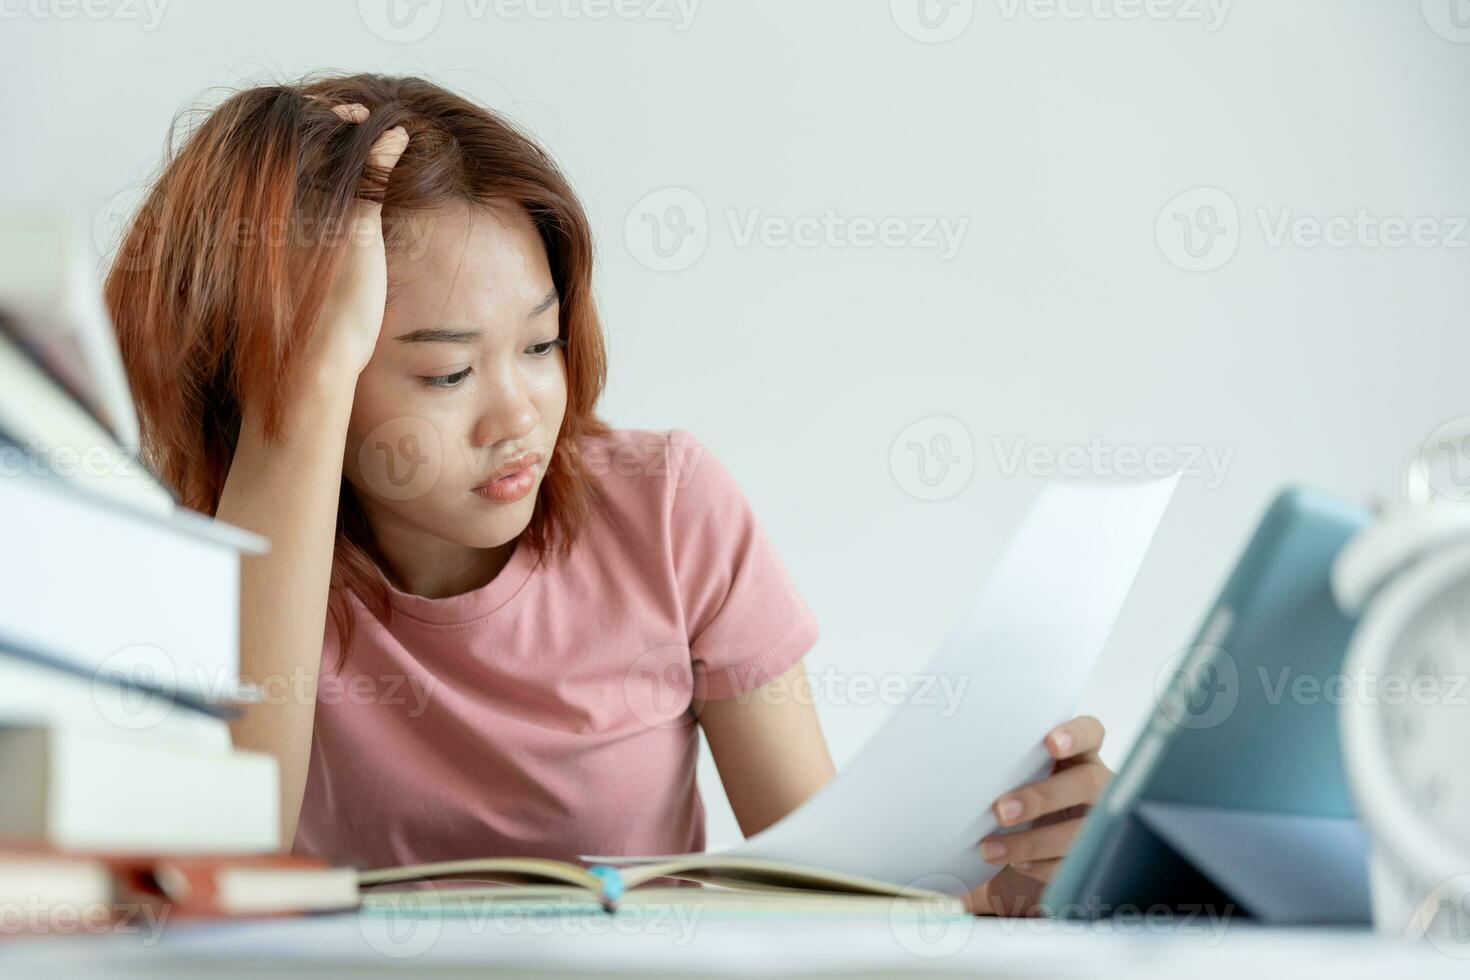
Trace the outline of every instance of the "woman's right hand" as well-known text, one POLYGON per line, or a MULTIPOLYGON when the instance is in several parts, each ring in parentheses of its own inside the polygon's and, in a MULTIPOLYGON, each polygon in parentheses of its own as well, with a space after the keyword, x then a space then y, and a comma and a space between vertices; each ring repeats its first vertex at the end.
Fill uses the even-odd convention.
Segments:
MULTIPOLYGON (((384 317, 387 286, 387 265, 379 202, 359 197, 347 223, 348 241, 344 262, 325 299, 312 338, 312 344, 324 344, 329 356, 355 379, 368 363, 376 346, 384 317)), ((409 137, 403 126, 395 126, 379 136, 369 152, 368 164, 382 169, 386 178, 408 145, 409 137)), ((368 110, 358 102, 333 106, 332 110, 352 125, 368 119, 368 110)))

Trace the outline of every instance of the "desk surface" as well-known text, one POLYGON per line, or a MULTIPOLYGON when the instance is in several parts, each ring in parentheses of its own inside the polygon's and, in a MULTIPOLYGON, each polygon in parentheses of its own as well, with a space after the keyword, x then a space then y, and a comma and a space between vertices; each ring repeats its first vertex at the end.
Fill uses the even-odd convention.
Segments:
POLYGON ((1361 930, 1329 928, 1267 928, 1239 921, 1152 923, 1142 920, 1093 923, 964 917, 915 921, 873 916, 731 914, 669 907, 612 915, 502 910, 408 918, 369 913, 223 923, 165 923, 161 931, 141 927, 133 934, 24 937, 0 943, 0 975, 91 977, 287 977, 476 976, 499 973, 594 973, 678 976, 739 975, 953 975, 1133 977, 1151 975, 1192 980, 1246 975, 1330 975, 1335 978, 1402 976, 1425 978, 1470 976, 1470 945, 1405 944, 1361 930))

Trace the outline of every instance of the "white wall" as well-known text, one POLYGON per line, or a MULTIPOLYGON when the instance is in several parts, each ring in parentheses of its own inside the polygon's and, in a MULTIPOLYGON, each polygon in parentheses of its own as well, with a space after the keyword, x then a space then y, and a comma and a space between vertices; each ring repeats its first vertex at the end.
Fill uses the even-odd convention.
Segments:
MULTIPOLYGON (((1470 344, 1464 321, 1470 187, 1470 30, 1456 31, 1446 0, 1242 0, 1221 10, 1204 0, 1064 0, 954 0, 933 44, 913 16, 914 1, 704 0, 686 23, 672 1, 617 0, 646 16, 591 18, 599 0, 425 0, 412 44, 383 40, 385 1, 165 3, 157 20, 133 0, 92 0, 106 16, 63 19, 67 0, 0 0, 0 121, 5 157, 0 206, 54 197, 105 212, 113 195, 150 172, 174 111, 218 85, 248 84, 322 67, 427 74, 527 123, 567 167, 595 220, 613 379, 604 409, 617 425, 690 428, 734 470, 824 627, 809 669, 845 677, 922 671, 1040 480, 1006 472, 993 440, 1034 445, 1214 451, 1228 466, 1184 481, 1083 704, 1111 726, 1109 761, 1117 764, 1148 709, 1155 671, 1188 637, 1269 495, 1285 481, 1302 481, 1358 500, 1395 493, 1402 464, 1440 423, 1465 413, 1463 380, 1470 344), (754 212, 786 221, 831 210, 844 219, 897 217, 904 236, 933 216, 968 223, 953 256, 923 247, 781 246, 737 237, 754 212), (970 483, 945 501, 922 501, 904 491, 914 472, 890 469, 890 447, 906 426, 935 415, 960 419, 972 445, 970 483), (653 271, 649 240, 624 237, 644 196, 668 186, 690 190, 707 215, 705 251, 680 271, 653 271), (1165 204, 1194 187, 1217 187, 1240 214, 1202 261, 1220 268, 1192 272, 1165 204), (1342 248, 1273 240, 1282 219, 1353 217, 1365 213, 1342 248), (1381 220, 1422 218, 1436 245, 1377 245, 1381 220)), ((820 709, 839 765, 852 757, 887 709, 842 703, 844 689, 828 685, 820 709)), ((712 844, 738 835, 708 766, 712 844)), ((1182 198, 1186 219, 1220 195, 1182 198)))

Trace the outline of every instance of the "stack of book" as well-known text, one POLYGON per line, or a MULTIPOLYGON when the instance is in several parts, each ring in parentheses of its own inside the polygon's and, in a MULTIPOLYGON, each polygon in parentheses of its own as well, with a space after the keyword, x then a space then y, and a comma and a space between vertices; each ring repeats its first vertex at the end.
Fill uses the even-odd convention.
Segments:
MULTIPOLYGON (((96 255, 62 214, 0 214, 0 535, 5 543, 0 553, 0 931, 54 930, 86 908, 116 916, 126 902, 168 897, 199 908, 269 909, 282 905, 281 875, 315 870, 280 855, 278 769, 272 756, 233 749, 227 720, 252 693, 237 677, 240 556, 266 550, 264 539, 184 508, 138 457, 138 422, 100 290, 96 255)), ((350 900, 345 878, 334 882, 337 905, 350 900)))

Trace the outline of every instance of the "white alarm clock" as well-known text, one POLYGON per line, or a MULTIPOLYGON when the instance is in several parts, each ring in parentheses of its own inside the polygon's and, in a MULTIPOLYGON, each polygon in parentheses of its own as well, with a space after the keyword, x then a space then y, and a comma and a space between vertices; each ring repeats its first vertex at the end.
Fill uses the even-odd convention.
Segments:
POLYGON ((1381 517, 1346 545, 1333 567, 1332 588, 1342 609, 1361 618, 1345 658, 1339 732, 1348 779, 1357 808, 1371 839, 1370 886, 1375 926, 1382 931, 1413 937, 1425 936, 1451 955, 1470 957, 1470 509, 1458 501, 1436 500, 1411 475, 1410 504, 1381 517))

